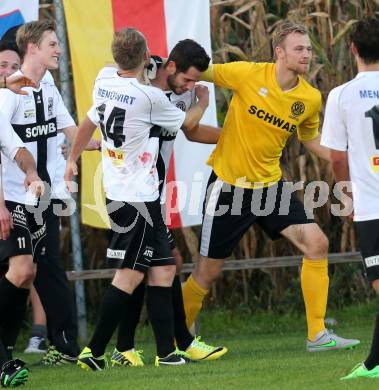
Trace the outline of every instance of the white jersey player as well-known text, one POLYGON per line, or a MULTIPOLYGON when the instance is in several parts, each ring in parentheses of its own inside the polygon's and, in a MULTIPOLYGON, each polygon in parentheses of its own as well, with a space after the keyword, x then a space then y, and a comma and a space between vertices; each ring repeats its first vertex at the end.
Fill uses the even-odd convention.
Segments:
MULTIPOLYGON (((351 34, 351 49, 357 65, 358 73, 354 79, 332 90, 329 95, 327 102, 322 134, 322 144, 330 148, 333 167, 337 181, 346 181, 351 180, 352 187, 354 223, 359 237, 360 248, 367 277, 377 294, 379 294, 379 19, 375 17, 370 17, 359 21, 353 26, 351 34)), ((340 379, 352 379, 360 377, 374 378, 379 376, 379 314, 378 312, 370 354, 364 362, 359 364, 346 376, 340 379)))

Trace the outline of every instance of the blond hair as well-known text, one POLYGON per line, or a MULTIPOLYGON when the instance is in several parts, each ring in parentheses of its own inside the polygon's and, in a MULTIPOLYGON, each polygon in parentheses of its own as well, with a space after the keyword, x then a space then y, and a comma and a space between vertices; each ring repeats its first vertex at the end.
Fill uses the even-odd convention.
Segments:
POLYGON ((25 56, 27 49, 29 43, 40 45, 45 31, 56 31, 56 25, 54 21, 50 20, 46 20, 42 21, 35 21, 27 23, 21 26, 18 30, 16 36, 16 42, 20 52, 22 58, 25 56))
POLYGON ((289 21, 283 21, 285 22, 280 23, 273 33, 272 44, 273 50, 275 54, 275 51, 276 47, 281 46, 288 35, 293 33, 297 33, 305 35, 309 34, 308 33, 307 29, 302 25, 289 21))
POLYGON ((121 70, 134 70, 143 62, 144 56, 147 50, 147 46, 146 41, 143 35, 137 30, 133 28, 127 28, 122 30, 115 33, 112 44, 112 54, 115 61, 121 70))

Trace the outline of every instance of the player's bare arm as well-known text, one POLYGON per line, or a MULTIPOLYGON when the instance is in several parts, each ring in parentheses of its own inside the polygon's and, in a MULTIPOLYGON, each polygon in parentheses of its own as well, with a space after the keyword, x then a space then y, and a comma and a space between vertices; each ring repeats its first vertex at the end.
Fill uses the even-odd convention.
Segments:
MULTIPOLYGON (((330 149, 331 161, 335 177, 336 182, 350 182, 349 164, 348 161, 347 151, 341 151, 330 149)), ((341 190, 344 195, 342 202, 345 206, 351 208, 352 206, 352 202, 353 196, 350 188, 344 187, 341 190)), ((348 217, 353 219, 353 213, 348 217)))
POLYGON ((331 162, 330 150, 320 144, 321 137, 320 133, 317 137, 311 140, 307 141, 302 141, 303 145, 307 148, 306 149, 318 157, 329 162, 331 162))
POLYGON ((23 95, 27 95, 27 92, 22 90, 21 88, 24 87, 36 87, 36 83, 31 79, 25 76, 21 75, 14 75, 16 76, 4 77, 4 79, 0 81, 0 88, 7 88, 13 92, 19 94, 23 95))
POLYGON ((0 165, 0 184, 1 182, 0 191, 0 240, 5 240, 9 237, 10 231, 13 227, 13 220, 11 215, 9 211, 6 207, 5 202, 4 195, 2 187, 2 182, 1 163, 0 165))
POLYGON ((97 126, 87 117, 86 117, 79 127, 72 147, 70 155, 67 161, 66 171, 65 172, 64 179, 70 191, 72 188, 70 184, 72 180, 72 178, 78 174, 78 170, 76 162, 82 152, 88 144, 97 126))
MULTIPOLYGON (((79 129, 75 126, 71 126, 64 129, 63 130, 64 133, 69 142, 72 144, 74 143, 76 135, 79 129)), ((91 151, 98 150, 100 146, 100 141, 95 139, 90 139, 85 148, 86 151, 91 151)))
POLYGON ((198 99, 197 103, 190 108, 186 113, 186 116, 182 128, 186 130, 190 130, 194 128, 199 122, 209 104, 209 91, 207 87, 198 84, 195 88, 196 96, 198 99))
POLYGON ((17 152, 15 158, 16 162, 19 167, 26 175, 24 182, 24 185, 27 192, 30 188, 32 192, 36 197, 40 197, 44 192, 44 185, 42 179, 38 175, 35 161, 31 153, 25 148, 20 148, 17 152))
POLYGON ((196 142, 206 144, 216 144, 220 136, 221 129, 216 127, 205 125, 199 124, 189 131, 185 130, 184 129, 184 133, 187 139, 192 142, 196 142))

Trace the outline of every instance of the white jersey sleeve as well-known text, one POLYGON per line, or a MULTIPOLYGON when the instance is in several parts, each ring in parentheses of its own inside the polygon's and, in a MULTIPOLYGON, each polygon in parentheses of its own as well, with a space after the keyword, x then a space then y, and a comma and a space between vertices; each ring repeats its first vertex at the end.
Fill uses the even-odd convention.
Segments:
POLYGON ((89 110, 87 113, 87 116, 93 124, 94 123, 97 127, 99 124, 99 119, 96 107, 96 105, 93 105, 89 110))
POLYGON ((327 100, 323 125, 321 137, 321 144, 329 148, 340 151, 346 151, 348 146, 348 138, 347 127, 345 123, 344 117, 339 106, 339 93, 342 87, 337 87, 330 92, 327 100))
POLYGON ((17 152, 21 148, 26 146, 24 144, 19 137, 14 131, 12 127, 5 117, 0 114, 1 131, 0 134, 0 147, 1 151, 5 156, 11 160, 13 160, 17 152))
POLYGON ((0 89, 0 110, 6 120, 10 122, 18 106, 18 95, 15 94, 9 90, 2 88, 4 89, 0 89))
POLYGON ((57 123, 57 129, 62 130, 60 129, 64 129, 68 127, 76 126, 76 125, 73 119, 69 113, 58 90, 56 88, 56 93, 58 94, 57 107, 56 117, 57 123))
POLYGON ((151 94, 152 101, 151 118, 151 123, 166 129, 172 132, 177 132, 182 126, 185 119, 186 113, 176 107, 169 101, 164 93, 155 88, 154 94, 151 94))

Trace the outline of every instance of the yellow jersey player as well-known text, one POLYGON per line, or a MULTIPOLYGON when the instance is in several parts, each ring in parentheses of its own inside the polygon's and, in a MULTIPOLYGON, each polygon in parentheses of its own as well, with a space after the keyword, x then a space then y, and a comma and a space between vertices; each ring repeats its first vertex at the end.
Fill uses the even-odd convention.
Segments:
POLYGON ((275 63, 237 62, 211 65, 204 74, 205 80, 214 82, 217 86, 231 89, 233 94, 218 144, 208 162, 214 168, 209 180, 204 207, 199 259, 193 272, 184 285, 183 292, 188 326, 192 325, 212 284, 220 275, 225 258, 229 257, 243 235, 253 223, 257 223, 271 239, 286 238, 304 253, 301 276, 301 285, 305 303, 308 328, 306 348, 309 352, 353 347, 359 344, 358 340, 344 339, 327 330, 324 323, 327 301, 329 280, 328 275, 328 239, 313 219, 308 218, 304 206, 296 196, 294 186, 290 183, 283 181, 279 161, 287 141, 294 133, 308 150, 329 161, 329 151, 320 145, 319 124, 319 113, 321 106, 321 96, 319 91, 311 86, 302 76, 308 72, 312 54, 312 47, 306 30, 303 26, 290 22, 284 22, 276 29, 273 39, 275 63))

